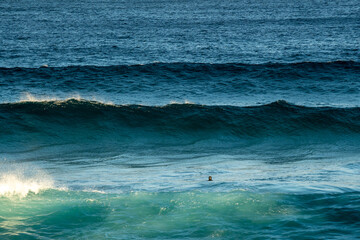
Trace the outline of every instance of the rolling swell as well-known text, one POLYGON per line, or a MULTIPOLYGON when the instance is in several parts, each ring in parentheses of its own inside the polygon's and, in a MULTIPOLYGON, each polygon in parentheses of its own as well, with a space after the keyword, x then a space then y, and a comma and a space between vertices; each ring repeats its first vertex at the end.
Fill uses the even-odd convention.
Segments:
POLYGON ((156 63, 132 65, 98 66, 92 66, 88 65, 82 66, 51 67, 29 68, 20 67, 8 68, 0 67, 0 77, 23 77, 27 75, 32 75, 39 78, 60 76, 63 77, 75 75, 80 78, 87 75, 98 74, 103 77, 107 77, 122 75, 126 77, 135 77, 139 75, 153 75, 167 77, 175 77, 180 78, 192 74, 191 78, 201 77, 205 73, 213 76, 222 75, 220 76, 244 73, 249 73, 265 75, 269 77, 280 77, 286 75, 290 75, 294 77, 299 77, 308 75, 312 73, 324 72, 333 73, 340 71, 346 71, 350 70, 358 74, 360 73, 360 63, 352 61, 334 61, 332 62, 306 62, 284 63, 248 64, 240 63, 225 63, 221 64, 203 63, 178 62, 170 63, 156 63))
POLYGON ((359 89, 360 63, 349 61, 329 62, 272 63, 262 64, 246 64, 236 63, 218 64, 196 63, 156 63, 140 65, 51 67, 43 68, 0 68, 0 88, 3 93, 0 97, 0 102, 17 102, 20 93, 29 91, 38 95, 46 95, 50 92, 56 99, 64 99, 76 93, 88 99, 94 96, 107 96, 105 100, 123 104, 164 105, 174 100, 182 102, 186 99, 195 102, 206 105, 220 104, 225 105, 256 105, 260 100, 261 104, 283 99, 299 104, 315 106, 322 103, 326 105, 347 104, 353 105, 360 95, 359 89), (213 96, 217 96, 215 103, 213 96))
POLYGON ((263 141, 264 139, 293 138, 299 141, 317 141, 324 142, 331 141, 332 137, 339 139, 343 138, 357 139, 360 132, 360 108, 308 107, 293 105, 285 101, 278 101, 265 105, 248 107, 226 106, 209 106, 193 104, 171 104, 163 106, 121 105, 106 104, 93 101, 71 99, 62 101, 25 102, 0 104, 0 120, 1 142, 5 143, 4 148, 12 144, 17 147, 30 144, 35 146, 53 142, 59 144, 96 144, 130 146, 140 146, 144 144, 157 145, 186 145, 198 142, 229 143, 246 143, 252 141, 263 141))

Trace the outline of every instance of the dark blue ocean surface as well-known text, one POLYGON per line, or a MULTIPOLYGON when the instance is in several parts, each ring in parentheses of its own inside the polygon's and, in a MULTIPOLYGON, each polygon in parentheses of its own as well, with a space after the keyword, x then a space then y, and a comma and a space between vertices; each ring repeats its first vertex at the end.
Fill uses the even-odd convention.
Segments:
POLYGON ((0 1, 0 239, 273 239, 360 239, 360 50, 360 1, 219 1, 215 0, 203 1, 92 1, 88 0, 0 1), (213 181, 206 181, 212 175, 213 181))
POLYGON ((123 1, 105 0, 101 1, 91 0, 62 1, 56 0, 22 0, 18 1, 4 0, 0 3, 1 22, 0 27, 0 67, 36 67, 46 64, 51 66, 88 65, 98 65, 102 66, 159 62, 239 63, 296 62, 310 61, 323 62, 339 60, 348 60, 359 61, 360 31, 360 5, 358 0, 341 1, 303 0, 305 1, 283 0, 268 1, 200 0, 193 1, 185 0, 141 0, 123 1))

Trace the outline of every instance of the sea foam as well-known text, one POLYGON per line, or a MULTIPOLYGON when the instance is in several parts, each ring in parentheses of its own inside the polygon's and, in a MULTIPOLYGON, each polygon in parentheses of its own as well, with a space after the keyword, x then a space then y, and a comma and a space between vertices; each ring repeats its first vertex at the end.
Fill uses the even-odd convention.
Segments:
MULTIPOLYGON (((26 197, 29 193, 33 193, 37 194, 42 190, 54 188, 54 182, 50 176, 44 172, 40 170, 33 170, 33 168, 25 167, 20 164, 9 164, 13 170, 7 171, 9 172, 3 171, 0 172, 0 196, 10 197, 15 196, 22 197, 26 197)), ((9 165, 0 167, 3 169, 9 169, 9 165)))

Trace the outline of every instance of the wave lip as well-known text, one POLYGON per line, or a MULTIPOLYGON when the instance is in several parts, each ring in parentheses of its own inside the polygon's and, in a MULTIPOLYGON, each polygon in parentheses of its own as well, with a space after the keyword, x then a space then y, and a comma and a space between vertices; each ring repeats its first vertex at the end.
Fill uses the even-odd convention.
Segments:
MULTIPOLYGON (((3 126, 14 126, 13 130, 17 128, 37 131, 44 126, 48 126, 48 130, 59 128, 77 128, 90 131, 120 132, 124 130, 141 130, 147 132, 167 134, 187 133, 191 135, 193 131, 231 135, 239 137, 248 136, 300 133, 304 131, 311 131, 315 132, 323 130, 334 131, 338 133, 360 133, 360 108, 309 107, 292 104, 282 100, 259 106, 248 106, 244 107, 232 106, 201 105, 189 103, 183 104, 176 103, 160 106, 126 105, 117 105, 72 98, 66 100, 34 101, 0 104, 0 120, 3 126)), ((4 128, 4 133, 10 130, 4 128)))

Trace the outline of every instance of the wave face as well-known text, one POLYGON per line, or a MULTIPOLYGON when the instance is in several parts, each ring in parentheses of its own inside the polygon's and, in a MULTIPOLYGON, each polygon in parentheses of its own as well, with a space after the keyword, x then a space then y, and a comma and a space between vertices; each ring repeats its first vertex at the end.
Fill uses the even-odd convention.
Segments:
POLYGON ((327 143, 339 139, 351 138, 355 141, 360 140, 360 108, 303 107, 280 101, 265 105, 252 107, 220 106, 210 106, 191 104, 171 104, 163 106, 116 105, 84 100, 69 99, 64 101, 48 101, 9 103, 0 105, 0 126, 2 147, 3 151, 10 151, 9 142, 18 150, 22 142, 29 142, 24 146, 32 148, 30 143, 43 145, 47 143, 60 144, 67 144, 75 142, 82 144, 102 144, 106 145, 111 142, 117 146, 137 146, 145 144, 156 146, 196 144, 198 142, 221 142, 241 145, 274 139, 281 139, 294 138, 298 142, 313 142, 327 143))

